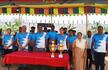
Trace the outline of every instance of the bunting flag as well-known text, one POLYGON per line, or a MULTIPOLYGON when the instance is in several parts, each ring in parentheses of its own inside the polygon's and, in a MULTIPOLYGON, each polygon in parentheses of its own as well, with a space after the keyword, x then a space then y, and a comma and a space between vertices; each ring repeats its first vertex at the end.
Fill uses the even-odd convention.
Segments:
POLYGON ((34 13, 37 14, 38 14, 38 8, 35 8, 34 13))
POLYGON ((79 13, 79 9, 80 8, 77 7, 73 8, 73 12, 74 14, 78 14, 79 13))
POLYGON ((63 8, 63 14, 68 14, 68 8, 63 8))
POLYGON ((34 8, 30 8, 30 14, 33 14, 31 15, 35 14, 34 8))
POLYGON ((38 9, 38 14, 44 14, 44 10, 45 9, 42 8, 38 9))
POLYGON ((63 8, 58 8, 58 12, 59 14, 63 14, 63 8))
POLYGON ((7 8, 7 14, 11 14, 12 12, 12 8, 8 7, 10 8, 7 8))
POLYGON ((74 14, 86 14, 91 13, 102 14, 100 13, 107 14, 108 12, 108 8, 106 7, 100 7, 90 6, 86 6, 84 7, 73 7, 65 8, 67 7, 61 8, 42 8, 28 7, 0 7, 0 15, 2 13, 9 14, 14 13, 29 14, 33 14, 31 15, 36 14, 51 15, 57 15, 62 14, 60 15, 71 14, 69 15, 74 14))
POLYGON ((54 15, 58 15, 58 8, 54 8, 54 15))
POLYGON ((80 14, 84 14, 85 12, 84 11, 84 7, 79 7, 79 12, 80 14))
POLYGON ((93 6, 91 6, 89 11, 91 11, 88 13, 95 13, 95 7, 93 6))
POLYGON ((2 8, 2 13, 7 13, 7 8, 2 8))
POLYGON ((49 14, 49 9, 47 8, 44 9, 44 14, 47 15, 49 14))
POLYGON ((25 8, 25 13, 30 14, 30 8, 25 8))
POLYGON ((54 9, 53 8, 49 8, 49 13, 50 15, 54 14, 54 10, 53 12, 54 9))
POLYGON ((23 6, 21 9, 21 14, 25 14, 25 8, 23 6))
POLYGON ((101 13, 107 13, 107 9, 103 8, 101 8, 101 13))
POLYGON ((68 8, 68 14, 72 15, 71 14, 73 13, 72 8, 68 8))
POLYGON ((2 14, 2 8, 0 8, 0 14, 2 14))
POLYGON ((101 13, 101 8, 100 7, 96 7, 95 10, 96 15, 97 14, 101 13))

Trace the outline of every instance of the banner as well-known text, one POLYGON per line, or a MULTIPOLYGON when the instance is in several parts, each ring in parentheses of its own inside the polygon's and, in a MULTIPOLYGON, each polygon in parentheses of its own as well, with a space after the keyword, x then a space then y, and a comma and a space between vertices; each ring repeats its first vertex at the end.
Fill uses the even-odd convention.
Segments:
POLYGON ((91 13, 102 14, 102 13, 107 14, 108 12, 108 7, 101 7, 89 6, 85 6, 83 7, 71 7, 67 8, 69 7, 59 8, 42 8, 28 7, 1 7, 0 10, 0 15, 1 13, 10 14, 14 13, 25 14, 33 14, 31 15, 35 14, 50 15, 58 15, 62 14, 63 15, 68 14, 72 15, 70 14, 87 14, 91 13))

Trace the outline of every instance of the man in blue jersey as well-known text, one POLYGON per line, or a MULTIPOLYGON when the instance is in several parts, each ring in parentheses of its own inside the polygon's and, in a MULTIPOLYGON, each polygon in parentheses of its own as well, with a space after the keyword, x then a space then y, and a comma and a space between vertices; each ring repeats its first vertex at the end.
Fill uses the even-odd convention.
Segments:
POLYGON ((34 51, 37 51, 42 52, 46 50, 45 45, 45 38, 46 34, 47 33, 43 32, 43 27, 42 26, 38 26, 38 30, 36 34, 35 32, 35 37, 32 39, 35 43, 34 47, 34 51))
POLYGON ((46 47, 48 52, 49 50, 49 43, 50 45, 52 41, 55 41, 56 44, 56 40, 57 32, 55 30, 55 26, 52 26, 51 29, 52 30, 47 33, 45 39, 46 37, 46 47))
POLYGON ((9 27, 6 31, 6 33, 3 37, 2 43, 3 47, 3 53, 4 55, 12 52, 13 48, 13 44, 14 40, 13 35, 11 33, 11 29, 9 27))
POLYGON ((69 49, 68 51, 70 58, 70 62, 72 63, 73 62, 72 59, 72 49, 73 51, 72 46, 73 42, 77 39, 77 36, 73 36, 73 30, 69 30, 69 32, 68 30, 69 34, 67 38, 67 45, 69 49))
POLYGON ((31 40, 35 38, 35 28, 36 27, 32 26, 30 32, 28 39, 29 37, 29 44, 27 45, 29 45, 28 49, 29 51, 33 51, 33 40, 31 40))
POLYGON ((93 39, 92 37, 92 42, 91 47, 94 51, 95 65, 96 70, 104 70, 105 66, 104 61, 105 63, 105 57, 106 49, 108 46, 108 36, 103 33, 103 28, 104 27, 100 26, 98 28, 98 33, 94 34, 93 39))
POLYGON ((14 37, 13 50, 14 51, 18 51, 18 47, 17 40, 18 34, 20 34, 22 30, 22 27, 19 27, 19 32, 15 32, 14 37))
POLYGON ((87 38, 86 36, 88 46, 87 49, 87 55, 86 66, 87 70, 91 70, 91 68, 93 61, 91 52, 91 48, 92 36, 92 32, 90 31, 87 32, 87 38))
POLYGON ((26 50, 28 50, 28 38, 29 34, 30 33, 26 32, 26 26, 24 26, 26 25, 22 26, 22 30, 21 33, 20 32, 17 36, 17 43, 19 47, 19 50, 23 50, 21 51, 26 50))
POLYGON ((63 45, 63 50, 64 52, 68 50, 66 42, 67 40, 67 36, 68 35, 64 34, 64 28, 62 26, 59 30, 59 32, 61 33, 57 34, 56 40, 57 38, 57 50, 59 48, 59 44, 62 43, 63 45))
MULTIPOLYGON (((21 28, 21 32, 18 34, 16 38, 17 38, 18 50, 19 51, 28 51, 28 38, 29 34, 30 33, 26 32, 26 26, 24 24, 21 28)), ((18 70, 27 70, 27 65, 23 64, 21 65, 20 66, 18 70)))

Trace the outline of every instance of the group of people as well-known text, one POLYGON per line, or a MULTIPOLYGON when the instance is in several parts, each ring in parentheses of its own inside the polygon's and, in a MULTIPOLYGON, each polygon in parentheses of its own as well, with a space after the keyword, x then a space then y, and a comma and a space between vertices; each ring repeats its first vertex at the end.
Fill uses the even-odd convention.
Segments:
POLYGON ((71 29, 68 31, 67 32, 67 28, 60 27, 59 32, 55 31, 55 27, 53 26, 52 25, 51 30, 46 31, 42 26, 38 26, 37 28, 37 32, 35 32, 35 27, 31 27, 31 28, 30 32, 26 32, 27 27, 24 25, 21 27, 19 27, 19 32, 15 33, 15 35, 12 35, 11 33, 11 29, 9 28, 7 29, 5 34, 1 33, 0 34, 1 39, 0 40, 2 40, 2 43, 0 43, 0 53, 1 51, 3 55, 16 51, 28 51, 45 52, 49 52, 50 45, 52 41, 55 41, 56 45, 56 52, 58 52, 59 45, 62 41, 63 47, 63 53, 69 53, 70 58, 70 62, 72 65, 74 70, 91 70, 92 64, 94 60, 95 65, 95 69, 98 70, 104 70, 105 66, 105 55, 107 51, 108 45, 108 36, 103 31, 104 28, 101 26, 98 27, 98 30, 96 34, 92 35, 92 33, 93 32, 89 31, 87 33, 86 39, 83 38, 83 34, 80 32, 79 31, 76 35, 76 31, 71 29))

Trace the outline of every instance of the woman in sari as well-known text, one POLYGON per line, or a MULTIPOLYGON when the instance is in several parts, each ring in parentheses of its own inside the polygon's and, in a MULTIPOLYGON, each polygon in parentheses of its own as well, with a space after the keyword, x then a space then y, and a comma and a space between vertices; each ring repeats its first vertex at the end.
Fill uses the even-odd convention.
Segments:
POLYGON ((79 31, 77 39, 75 41, 75 43, 74 41, 72 48, 73 46, 73 56, 74 60, 73 58, 74 64, 74 70, 85 70, 86 66, 86 52, 87 44, 86 39, 85 41, 82 37, 82 33, 80 32, 79 31))

